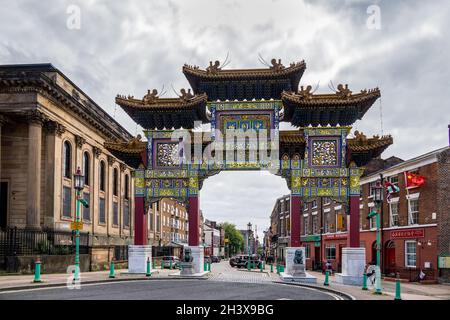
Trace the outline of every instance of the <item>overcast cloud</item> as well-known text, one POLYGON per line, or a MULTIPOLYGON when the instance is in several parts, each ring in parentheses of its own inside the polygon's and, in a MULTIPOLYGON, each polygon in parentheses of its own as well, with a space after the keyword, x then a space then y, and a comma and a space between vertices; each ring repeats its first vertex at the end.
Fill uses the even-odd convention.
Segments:
MULTIPOLYGON (((187 88, 188 84, 181 71, 182 64, 187 63, 206 67, 210 60, 223 60, 229 51, 231 63, 228 68, 243 68, 262 67, 258 60, 258 52, 266 59, 281 58, 285 64, 305 59, 308 67, 300 83, 316 85, 320 80, 319 92, 329 92, 328 83, 347 83, 354 92, 367 88, 380 87, 383 96, 354 128, 368 134, 393 134, 394 144, 384 153, 384 157, 395 155, 406 159, 448 144, 447 126, 450 122, 448 96, 450 73, 448 68, 450 5, 448 0, 422 1, 418 0, 398 1, 340 1, 334 0, 310 1, 248 1, 93 1, 48 1, 0 0, 0 64, 50 62, 62 71, 133 134, 139 133, 140 129, 120 108, 115 108, 114 99, 117 93, 143 96, 149 88, 161 89, 163 84, 167 90, 166 96, 173 96, 170 87, 187 88), (381 30, 372 30, 366 27, 368 5, 377 4, 381 10, 381 30), (69 15, 66 11, 71 3, 81 8, 81 28, 72 30, 66 26, 69 15)), ((258 225, 259 231, 268 226, 270 213, 276 198, 288 192, 285 181, 279 177, 255 172, 246 174, 227 172, 210 178, 206 181, 201 193, 201 206, 207 218, 219 221, 229 220, 243 229, 248 221, 258 225)))

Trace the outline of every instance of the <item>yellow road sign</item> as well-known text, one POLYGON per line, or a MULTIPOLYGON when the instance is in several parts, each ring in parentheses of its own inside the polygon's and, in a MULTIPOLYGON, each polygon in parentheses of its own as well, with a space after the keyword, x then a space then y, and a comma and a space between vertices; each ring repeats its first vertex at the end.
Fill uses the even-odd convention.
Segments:
POLYGON ((71 222, 71 229, 74 230, 82 230, 83 228, 83 222, 79 221, 81 222, 71 222))

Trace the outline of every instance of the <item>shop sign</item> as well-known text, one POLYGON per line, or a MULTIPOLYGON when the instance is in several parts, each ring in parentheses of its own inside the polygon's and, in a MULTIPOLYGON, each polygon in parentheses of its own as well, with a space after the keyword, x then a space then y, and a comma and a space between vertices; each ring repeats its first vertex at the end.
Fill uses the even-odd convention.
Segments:
POLYGON ((301 239, 302 242, 320 242, 320 235, 310 235, 306 236, 302 236, 301 239))
POLYGON ((338 233, 336 234, 324 235, 324 239, 327 240, 332 240, 347 239, 347 233, 338 233))
POLYGON ((391 230, 390 237, 391 235, 391 239, 399 239, 418 238, 423 238, 425 235, 425 231, 422 227, 422 229, 398 230, 392 231, 391 230))
POLYGON ((438 268, 443 269, 445 268, 448 269, 450 268, 450 256, 439 256, 438 259, 438 268))

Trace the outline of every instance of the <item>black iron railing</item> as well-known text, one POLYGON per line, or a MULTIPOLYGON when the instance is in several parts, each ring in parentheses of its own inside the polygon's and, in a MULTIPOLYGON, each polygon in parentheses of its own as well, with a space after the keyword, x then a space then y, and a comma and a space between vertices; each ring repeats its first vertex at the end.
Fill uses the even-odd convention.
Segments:
POLYGON ((117 261, 127 261, 128 259, 128 246, 126 245, 124 246, 115 246, 114 249, 114 259, 117 261))
POLYGON ((399 273, 400 278, 409 280, 411 282, 418 282, 422 280, 435 280, 436 278, 436 274, 435 270, 431 269, 424 269, 420 270, 419 268, 411 268, 397 267, 393 266, 393 267, 386 268, 384 274, 386 276, 392 277, 396 277, 396 274, 399 273), (421 271, 422 271, 424 275, 423 275, 421 279, 420 275, 421 271))
MULTIPOLYGON (((75 232, 69 231, 42 230, 38 231, 15 228, 0 229, 0 257, 11 256, 40 255, 70 255, 75 253, 75 232)), ((80 233, 80 254, 85 254, 89 253, 89 233, 80 233)))

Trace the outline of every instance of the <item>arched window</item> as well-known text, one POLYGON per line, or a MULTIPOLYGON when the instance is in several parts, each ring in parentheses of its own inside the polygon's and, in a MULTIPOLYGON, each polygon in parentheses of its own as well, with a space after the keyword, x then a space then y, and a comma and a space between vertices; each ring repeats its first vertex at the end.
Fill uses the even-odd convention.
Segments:
POLYGON ((125 178, 125 187, 124 185, 125 193, 125 199, 129 199, 129 177, 126 173, 125 178))
POLYGON ((101 161, 100 164, 100 191, 105 191, 106 180, 106 176, 105 165, 104 161, 101 161))
POLYGON ((118 195, 118 172, 117 168, 114 168, 113 173, 113 195, 116 196, 118 195))
POLYGON ((83 157, 83 165, 84 183, 85 185, 89 186, 90 174, 90 160, 88 152, 84 152, 83 157))
POLYGON ((71 179, 72 175, 71 168, 71 146, 69 142, 67 141, 64 142, 63 151, 63 176, 66 178, 71 179))

